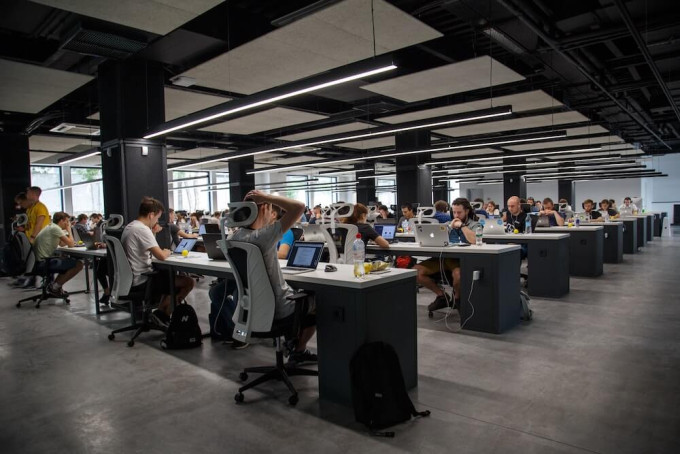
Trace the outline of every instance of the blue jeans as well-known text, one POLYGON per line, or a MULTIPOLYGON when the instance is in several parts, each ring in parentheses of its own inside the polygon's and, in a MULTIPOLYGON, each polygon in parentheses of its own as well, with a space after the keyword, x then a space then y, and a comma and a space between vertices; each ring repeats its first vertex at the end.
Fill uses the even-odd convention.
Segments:
POLYGON ((233 332, 235 325, 232 319, 237 306, 237 294, 235 281, 229 279, 225 279, 220 281, 209 290, 209 296, 211 303, 211 312, 214 307, 220 314, 220 318, 224 320, 230 332, 233 332), (227 298, 230 294, 235 298, 227 298))

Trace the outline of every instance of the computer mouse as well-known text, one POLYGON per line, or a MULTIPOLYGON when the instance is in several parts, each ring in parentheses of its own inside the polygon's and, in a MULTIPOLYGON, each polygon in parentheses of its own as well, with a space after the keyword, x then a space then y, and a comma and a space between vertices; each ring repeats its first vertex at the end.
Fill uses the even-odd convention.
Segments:
POLYGON ((333 272, 337 271, 337 267, 333 266, 335 265, 326 265, 324 271, 327 272, 333 272))

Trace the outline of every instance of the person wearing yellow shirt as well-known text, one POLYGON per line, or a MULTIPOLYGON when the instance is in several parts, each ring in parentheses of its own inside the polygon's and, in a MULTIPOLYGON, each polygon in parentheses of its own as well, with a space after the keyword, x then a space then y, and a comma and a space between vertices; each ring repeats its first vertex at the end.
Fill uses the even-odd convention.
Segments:
POLYGON ((34 186, 27 188, 26 198, 29 202, 26 211, 28 218, 26 229, 26 234, 32 244, 40 231, 50 223, 50 218, 48 209, 39 199, 42 191, 40 187, 34 186))

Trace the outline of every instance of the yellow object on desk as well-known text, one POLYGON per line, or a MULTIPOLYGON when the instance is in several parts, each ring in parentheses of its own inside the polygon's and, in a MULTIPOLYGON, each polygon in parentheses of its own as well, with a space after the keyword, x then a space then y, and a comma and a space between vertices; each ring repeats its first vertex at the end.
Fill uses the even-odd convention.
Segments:
POLYGON ((182 256, 185 257, 187 257, 189 255, 189 251, 186 249, 185 248, 182 252, 182 256))
POLYGON ((372 265, 370 262, 366 262, 362 265, 364 265, 364 272, 365 274, 369 274, 372 270, 372 265))

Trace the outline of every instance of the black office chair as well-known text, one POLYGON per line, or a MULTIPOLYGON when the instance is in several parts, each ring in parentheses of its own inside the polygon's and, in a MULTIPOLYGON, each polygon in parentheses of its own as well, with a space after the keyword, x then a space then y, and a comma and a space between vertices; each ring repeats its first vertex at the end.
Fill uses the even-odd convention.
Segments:
POLYGON ((51 298, 59 299, 63 300, 65 304, 70 304, 70 300, 67 295, 60 297, 53 296, 48 293, 48 287, 53 282, 55 273, 50 266, 51 257, 41 261, 36 260, 33 252, 30 253, 34 256, 32 263, 34 263, 33 269, 26 274, 30 276, 41 277, 40 293, 36 295, 22 299, 15 304, 17 308, 21 307, 21 304, 28 301, 35 302, 35 308, 40 308, 41 303, 51 298))
POLYGON ((128 342, 128 347, 134 346, 135 340, 142 332, 146 332, 153 329, 165 332, 165 328, 151 323, 149 316, 154 307, 150 302, 151 297, 150 292, 151 288, 150 283, 151 276, 157 272, 144 273, 150 278, 146 280, 147 285, 138 290, 132 290, 133 274, 121 242, 115 237, 106 235, 105 239, 108 253, 112 260, 114 271, 110 303, 111 307, 129 312, 131 316, 131 325, 112 331, 107 338, 112 342, 115 338, 115 334, 128 331, 136 331, 128 342))
POLYGON ((292 227, 291 230, 294 236, 294 241, 299 241, 302 237, 304 232, 305 231, 301 228, 292 227))
MULTIPOLYGON (((270 380, 283 381, 291 393, 288 400, 290 405, 296 405, 298 401, 298 394, 289 377, 299 375, 318 376, 318 371, 299 368, 284 364, 284 337, 295 337, 299 331, 301 318, 306 314, 309 295, 302 293, 297 293, 288 298, 295 301, 296 308, 292 323, 282 325, 274 324, 275 296, 271 285, 266 285, 269 278, 259 246, 250 243, 221 239, 220 246, 231 267, 238 289, 238 303, 235 316, 235 326, 232 338, 246 343, 253 338, 264 338, 275 339, 276 353, 276 364, 272 366, 250 367, 243 370, 239 376, 241 380, 247 380, 249 373, 264 374, 239 388, 234 400, 238 403, 244 402, 243 392, 270 380)), ((229 204, 230 216, 222 221, 228 220, 228 227, 237 227, 251 224, 257 216, 257 207, 252 201, 229 204), (241 222, 234 221, 234 214, 239 218, 238 210, 247 210, 251 213, 241 222)))

